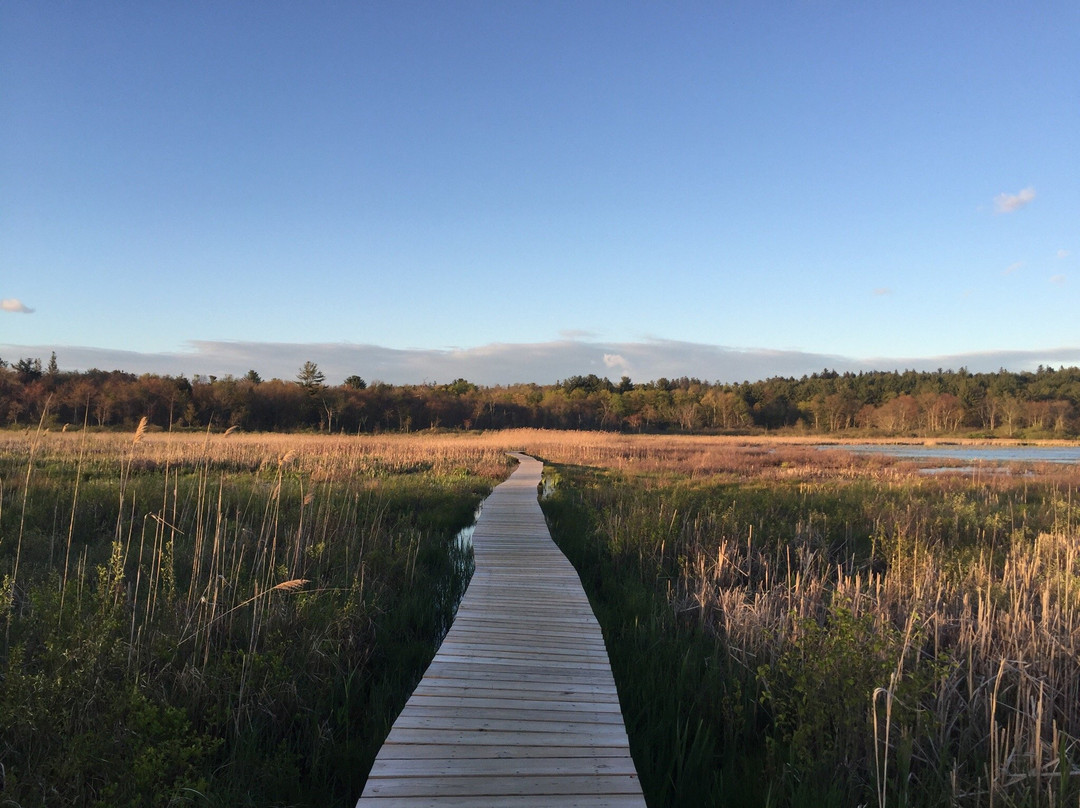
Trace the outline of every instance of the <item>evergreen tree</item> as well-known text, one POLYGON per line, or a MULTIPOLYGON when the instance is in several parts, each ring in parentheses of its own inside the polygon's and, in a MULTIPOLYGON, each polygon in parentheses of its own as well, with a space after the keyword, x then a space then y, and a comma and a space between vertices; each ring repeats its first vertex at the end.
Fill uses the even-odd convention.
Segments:
POLYGON ((325 375, 319 369, 316 363, 310 361, 306 361, 297 376, 298 383, 309 392, 313 393, 323 387, 325 382, 325 375))

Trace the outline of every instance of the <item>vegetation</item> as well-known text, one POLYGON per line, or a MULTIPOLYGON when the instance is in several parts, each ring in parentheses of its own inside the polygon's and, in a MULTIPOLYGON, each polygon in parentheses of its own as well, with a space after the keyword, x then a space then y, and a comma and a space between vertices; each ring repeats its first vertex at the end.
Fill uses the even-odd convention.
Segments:
POLYGON ((61 372, 53 356, 44 371, 40 359, 19 359, 9 368, 0 360, 0 426, 33 426, 44 416, 46 424, 60 429, 64 424, 133 429, 144 416, 151 427, 167 430, 239 427, 247 431, 404 432, 436 428, 473 430, 515 428, 577 429, 655 433, 725 432, 746 434, 768 430, 873 436, 977 435, 987 437, 1068 438, 1080 435, 1080 368, 1039 368, 1036 372, 979 374, 958 371, 840 374, 827 370, 797 379, 777 378, 738 384, 713 384, 690 378, 634 383, 625 376, 617 384, 594 375, 572 377, 554 385, 526 384, 483 388, 460 378, 448 384, 393 386, 351 375, 340 386, 325 385, 325 375, 314 362, 306 362, 294 380, 265 380, 253 369, 242 378, 139 376, 117 371, 61 372))
POLYGON ((650 806, 702 805, 1065 806, 1080 801, 1080 509, 1075 468, 1030 468, 1028 474, 919 474, 910 464, 792 446, 639 439, 558 452, 557 483, 544 502, 555 537, 578 568, 605 633, 636 760, 650 806))
POLYGON ((508 472, 509 462, 500 449, 448 439, 417 441, 316 437, 154 436, 142 428, 133 435, 31 433, 0 436, 0 761, 6 775, 0 798, 4 805, 173 806, 349 805, 358 797, 376 751, 436 648, 468 579, 468 561, 451 541, 492 485, 508 472))
POLYGON ((0 756, 6 777, 2 799, 13 805, 347 805, 358 796, 375 753, 445 630, 470 569, 451 539, 492 485, 510 470, 506 449, 522 449, 548 460, 550 472, 544 506, 557 541, 578 568, 605 634, 637 764, 650 805, 1075 806, 1080 798, 1080 510, 1074 466, 1032 466, 1014 473, 919 474, 913 462, 816 449, 810 440, 535 431, 345 437, 158 432, 141 425, 133 434, 30 430, 0 434, 0 756))

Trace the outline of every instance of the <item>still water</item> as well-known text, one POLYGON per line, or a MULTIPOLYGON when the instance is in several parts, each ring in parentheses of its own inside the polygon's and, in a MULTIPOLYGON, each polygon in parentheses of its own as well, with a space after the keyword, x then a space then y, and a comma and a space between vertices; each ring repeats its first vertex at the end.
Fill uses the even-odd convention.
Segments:
POLYGON ((936 445, 838 444, 818 446, 822 450, 835 449, 865 454, 881 454, 900 458, 917 460, 928 459, 944 459, 961 461, 969 463, 980 462, 1000 463, 1013 462, 1079 464, 1080 460, 1080 446, 986 446, 936 445))

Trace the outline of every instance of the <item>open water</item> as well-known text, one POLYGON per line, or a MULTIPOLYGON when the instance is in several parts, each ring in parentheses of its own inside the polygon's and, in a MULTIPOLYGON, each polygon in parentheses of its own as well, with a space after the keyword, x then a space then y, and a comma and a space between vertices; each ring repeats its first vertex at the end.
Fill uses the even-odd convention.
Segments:
POLYGON ((1006 463, 1010 462, 1080 464, 1080 446, 976 446, 941 444, 930 445, 870 444, 835 444, 818 446, 822 449, 836 449, 865 454, 881 454, 900 458, 918 460, 954 460, 970 463, 1006 463))

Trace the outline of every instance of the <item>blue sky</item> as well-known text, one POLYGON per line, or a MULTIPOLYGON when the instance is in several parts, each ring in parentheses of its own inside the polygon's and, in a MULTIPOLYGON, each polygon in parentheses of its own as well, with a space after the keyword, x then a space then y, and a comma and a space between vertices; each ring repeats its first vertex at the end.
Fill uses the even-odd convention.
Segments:
POLYGON ((446 381, 462 374, 482 383, 549 382, 580 372, 648 379, 683 374, 728 381, 821 369, 961 366, 977 370, 1080 362, 1080 3, 858 2, 59 3, 13 1, 0 9, 0 358, 57 353, 62 368, 104 367, 177 373, 259 373, 290 378, 305 358, 319 362, 331 380, 353 373, 394 382, 446 381))

